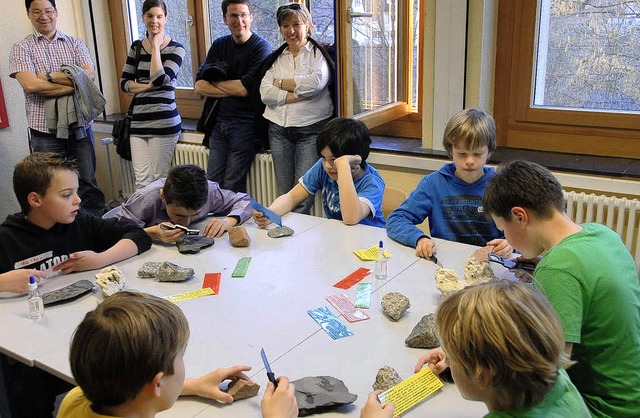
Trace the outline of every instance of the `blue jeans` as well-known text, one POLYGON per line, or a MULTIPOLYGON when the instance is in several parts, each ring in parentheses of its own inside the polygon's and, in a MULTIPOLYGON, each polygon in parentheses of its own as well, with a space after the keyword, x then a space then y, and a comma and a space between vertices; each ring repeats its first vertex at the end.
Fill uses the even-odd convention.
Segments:
MULTIPOLYGON (((269 123, 269 138, 274 164, 274 169, 279 195, 287 193, 297 184, 299 178, 303 176, 314 164, 319 158, 316 148, 316 141, 319 134, 330 119, 326 119, 305 127, 283 127, 273 123, 269 123)), ((292 210, 295 212, 309 214, 315 200, 310 197, 292 210)))
POLYGON ((88 138, 76 139, 72 131, 68 139, 62 138, 57 138, 55 134, 43 133, 30 128, 31 140, 30 144, 33 152, 49 152, 60 153, 71 159, 75 160, 77 165, 79 176, 79 189, 78 193, 81 199, 81 207, 97 216, 103 216, 105 205, 105 198, 103 192, 98 188, 95 175, 96 163, 96 159, 94 147, 94 138, 92 129, 89 127, 87 131, 88 138))
POLYGON ((207 171, 207 178, 219 184, 221 188, 231 190, 235 192, 246 192, 246 179, 255 157, 261 146, 261 142, 254 132, 252 119, 237 118, 239 119, 218 119, 209 141, 209 155, 207 171))

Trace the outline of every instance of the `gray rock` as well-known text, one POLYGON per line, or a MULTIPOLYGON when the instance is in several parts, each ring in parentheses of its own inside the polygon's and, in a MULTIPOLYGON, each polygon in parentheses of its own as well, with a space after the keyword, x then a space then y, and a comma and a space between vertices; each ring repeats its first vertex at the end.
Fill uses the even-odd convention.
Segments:
POLYGON ((434 348, 440 345, 439 339, 437 337, 435 331, 434 314, 429 314, 424 316, 414 328, 408 337, 406 338, 405 343, 408 347, 417 348, 434 348))
POLYGON ((342 381, 336 378, 329 376, 317 376, 313 377, 306 377, 292 382, 295 386, 295 396, 298 404, 299 412, 299 416, 304 416, 327 411, 339 406, 355 402, 357 395, 349 393, 348 389, 342 381))
POLYGON ((267 232, 267 235, 272 238, 277 238, 289 236, 293 234, 294 230, 289 227, 285 226, 280 226, 282 227, 277 227, 272 229, 267 232))
POLYGON ((389 389, 399 383, 403 380, 399 375, 393 368, 388 366, 383 366, 385 367, 380 368, 376 376, 375 384, 374 382, 373 386, 373 390, 381 390, 385 391, 389 389))
POLYGON ((145 262, 139 269, 137 273, 139 278, 153 278, 157 276, 159 268, 164 263, 160 262, 145 262))
POLYGON ((382 307, 385 313, 394 320, 399 320, 403 316, 407 309, 411 306, 409 300, 406 296, 399 292, 390 292, 384 296, 381 302, 382 307))
POLYGON ((156 277, 158 281, 163 282, 176 282, 183 281, 188 279, 195 274, 193 268, 185 268, 169 262, 164 262, 159 269, 156 277))
POLYGON ((212 238, 201 236, 189 236, 185 235, 176 242, 177 247, 179 252, 183 254, 194 254, 199 253, 201 249, 209 247, 214 244, 214 238, 212 238))
POLYGON ((241 379, 238 379, 231 382, 225 391, 233 397, 234 402, 243 399, 249 398, 257 395, 260 388, 259 384, 253 382, 249 382, 241 379))

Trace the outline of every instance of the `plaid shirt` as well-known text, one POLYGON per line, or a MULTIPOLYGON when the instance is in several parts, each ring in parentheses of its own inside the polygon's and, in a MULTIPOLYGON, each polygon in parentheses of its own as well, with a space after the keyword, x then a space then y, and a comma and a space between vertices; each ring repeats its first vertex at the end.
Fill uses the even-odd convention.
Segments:
MULTIPOLYGON (((35 31, 13 46, 10 61, 10 77, 15 78, 16 73, 26 71, 36 74, 48 71, 57 72, 63 64, 71 64, 79 66, 93 65, 89 51, 85 44, 79 39, 64 34, 57 30, 54 38, 50 41, 44 36, 35 31)), ((40 132, 49 133, 45 120, 45 103, 46 97, 40 94, 25 92, 26 109, 29 127, 40 132)))

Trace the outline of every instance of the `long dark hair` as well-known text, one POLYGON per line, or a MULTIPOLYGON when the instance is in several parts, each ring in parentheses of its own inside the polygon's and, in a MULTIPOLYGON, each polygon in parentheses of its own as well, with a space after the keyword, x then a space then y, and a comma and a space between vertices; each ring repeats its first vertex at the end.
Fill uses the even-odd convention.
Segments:
POLYGON ((147 12, 149 10, 154 7, 160 7, 164 10, 165 16, 167 16, 167 8, 166 3, 162 0, 145 0, 142 7, 142 12, 143 14, 147 12))

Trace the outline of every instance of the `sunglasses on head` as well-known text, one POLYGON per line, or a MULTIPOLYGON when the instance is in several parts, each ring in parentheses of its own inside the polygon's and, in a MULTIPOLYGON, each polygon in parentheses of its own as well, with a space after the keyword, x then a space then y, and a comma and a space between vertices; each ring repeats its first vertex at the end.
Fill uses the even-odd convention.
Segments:
POLYGON ((289 3, 291 4, 286 4, 278 7, 277 12, 277 14, 281 14, 283 12, 288 9, 293 10, 301 10, 302 7, 300 3, 289 3))

